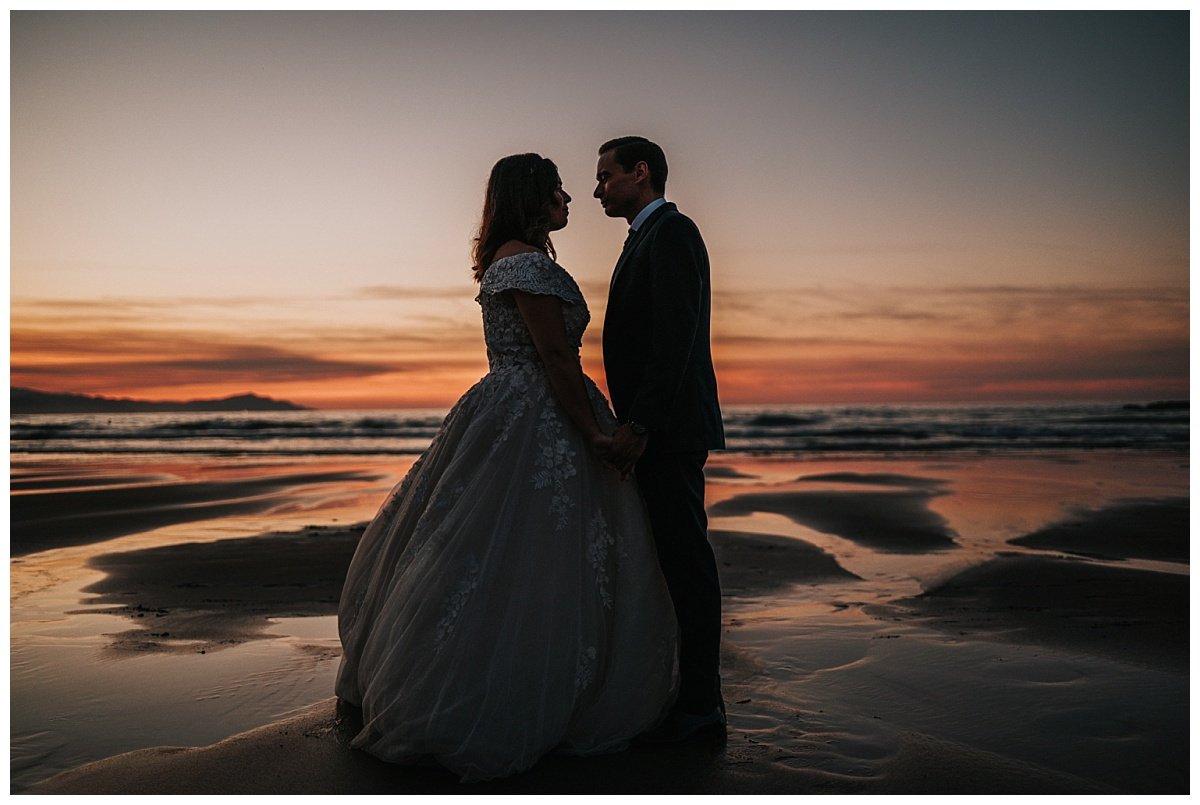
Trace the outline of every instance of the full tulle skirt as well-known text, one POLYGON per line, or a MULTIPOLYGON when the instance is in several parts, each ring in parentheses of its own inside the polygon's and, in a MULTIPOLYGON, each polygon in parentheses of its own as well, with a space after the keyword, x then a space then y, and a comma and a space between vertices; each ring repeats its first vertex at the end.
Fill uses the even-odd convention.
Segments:
MULTIPOLYGON (((598 462, 558 405, 539 366, 526 364, 492 371, 458 401, 429 448, 390 495, 363 534, 346 579, 339 608, 339 629, 344 652, 336 683, 337 696, 363 709, 363 727, 352 744, 390 762, 412 762, 432 758, 465 779, 487 779, 524 771, 553 749, 583 755, 617 750, 660 718, 674 695, 676 631, 674 615, 637 488, 598 462)), ((590 380, 586 383, 602 428, 616 427, 606 401, 590 380)))

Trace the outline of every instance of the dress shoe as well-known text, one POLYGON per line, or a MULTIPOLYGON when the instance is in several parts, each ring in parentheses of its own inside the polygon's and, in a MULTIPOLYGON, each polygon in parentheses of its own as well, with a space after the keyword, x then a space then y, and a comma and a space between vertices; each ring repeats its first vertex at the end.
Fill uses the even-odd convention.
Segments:
POLYGON ((695 739, 713 737, 724 737, 726 729, 726 718, 720 707, 703 714, 698 714, 679 711, 673 711, 654 728, 635 739, 640 742, 655 744, 680 743, 695 739))

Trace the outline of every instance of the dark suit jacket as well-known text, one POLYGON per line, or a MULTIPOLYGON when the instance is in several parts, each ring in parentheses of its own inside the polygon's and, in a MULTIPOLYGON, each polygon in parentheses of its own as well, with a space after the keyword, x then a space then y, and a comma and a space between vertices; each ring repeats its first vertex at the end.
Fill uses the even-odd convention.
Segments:
POLYGON ((710 346, 710 282, 708 254, 697 226, 668 202, 651 214, 627 244, 613 274, 603 328, 603 355, 607 383, 616 415, 621 422, 632 420, 651 428, 652 433, 648 449, 678 451, 704 450, 724 447, 724 435, 710 346))

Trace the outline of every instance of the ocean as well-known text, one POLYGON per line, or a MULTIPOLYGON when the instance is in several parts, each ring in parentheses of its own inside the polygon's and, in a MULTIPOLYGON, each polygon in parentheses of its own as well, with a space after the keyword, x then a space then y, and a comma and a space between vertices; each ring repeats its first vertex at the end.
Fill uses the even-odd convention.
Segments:
MULTIPOLYGON (((896 456, 938 453, 971 453, 978 454, 1092 450, 1187 452, 1189 445, 1189 412, 1187 402, 1140 405, 1105 403, 994 405, 851 405, 729 406, 724 409, 728 453, 750 455, 810 456, 896 456)), ((92 455, 99 454, 185 454, 229 456, 398 455, 422 453, 436 433, 447 409, 416 410, 243 412, 225 413, 53 414, 13 415, 10 420, 10 450, 12 454, 92 455)))

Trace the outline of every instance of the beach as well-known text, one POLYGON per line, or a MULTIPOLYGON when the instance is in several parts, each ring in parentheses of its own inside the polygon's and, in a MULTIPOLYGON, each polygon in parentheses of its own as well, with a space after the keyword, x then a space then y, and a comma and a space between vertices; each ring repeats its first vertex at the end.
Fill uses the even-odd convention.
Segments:
POLYGON ((724 590, 723 680, 730 727, 725 741, 661 748, 639 747, 597 758, 550 755, 529 771, 506 780, 466 785, 437 767, 397 767, 348 748, 359 714, 331 696, 339 654, 335 614, 341 582, 362 527, 414 457, 22 457, 13 460, 11 569, 12 791, 46 793, 1186 793, 1189 782, 1188 460, 1185 452, 1078 451, 812 458, 715 453, 707 468, 709 525, 724 590))

